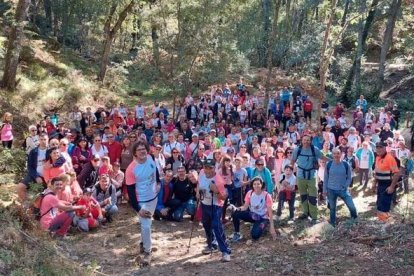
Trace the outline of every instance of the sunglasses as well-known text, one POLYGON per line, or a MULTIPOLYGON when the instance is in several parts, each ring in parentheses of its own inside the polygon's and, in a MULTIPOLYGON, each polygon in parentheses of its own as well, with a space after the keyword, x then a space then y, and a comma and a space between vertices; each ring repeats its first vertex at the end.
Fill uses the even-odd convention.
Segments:
POLYGON ((264 166, 264 164, 262 163, 259 163, 255 165, 259 166, 264 166))
POLYGON ((293 152, 292 151, 288 151, 287 154, 292 154, 293 152))
POLYGON ((93 140, 96 142, 101 142, 101 140, 93 140))
POLYGON ((171 153, 175 154, 178 154, 180 152, 175 152, 177 151, 171 153))
POLYGON ((64 143, 59 144, 62 146, 68 146, 68 144, 64 143))

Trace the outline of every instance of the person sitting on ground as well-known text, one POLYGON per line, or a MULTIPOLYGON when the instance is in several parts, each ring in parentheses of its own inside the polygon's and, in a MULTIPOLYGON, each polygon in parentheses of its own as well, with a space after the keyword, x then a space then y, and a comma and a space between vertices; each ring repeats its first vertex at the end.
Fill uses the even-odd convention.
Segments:
POLYGON ((184 167, 179 167, 177 171, 177 177, 173 179, 172 184, 172 192, 171 194, 172 198, 165 204, 170 208, 171 214, 171 219, 175 221, 182 221, 185 210, 192 217, 195 213, 195 203, 194 196, 195 194, 194 189, 197 183, 192 183, 186 175, 186 171, 184 167))
POLYGON ((173 172, 170 170, 166 170, 165 174, 164 175, 164 179, 161 179, 161 186, 158 195, 157 205, 153 215, 153 218, 156 220, 166 219, 169 220, 171 219, 171 208, 166 206, 166 203, 170 200, 173 188, 172 179, 173 181, 173 172))
POLYGON ((279 221, 282 213, 282 208, 284 207, 284 203, 287 202, 289 203, 289 221, 293 222, 294 218, 295 203, 296 191, 295 193, 296 181, 296 177, 293 173, 293 167, 287 164, 284 169, 284 173, 280 177, 278 183, 279 198, 276 216, 276 220, 279 221))
POLYGON ((40 211, 40 224, 42 229, 50 232, 52 235, 65 236, 71 225, 74 215, 73 211, 80 210, 84 210, 86 206, 79 206, 77 205, 73 206, 69 203, 64 201, 59 200, 56 194, 63 189, 63 182, 61 177, 55 177, 50 180, 49 188, 44 191, 45 195, 41 202, 40 211))
POLYGON ((61 166, 57 166, 63 161, 59 158, 61 157, 61 153, 58 147, 53 147, 49 149, 48 149, 46 153, 46 159, 43 166, 43 176, 45 183, 49 183, 49 182, 52 178, 57 177, 66 173, 69 171, 69 168, 66 162, 66 160, 61 166))
POLYGON ((245 202, 243 206, 235 209, 237 210, 232 214, 234 229, 234 233, 231 239, 235 242, 240 241, 242 237, 240 233, 240 220, 253 223, 253 226, 251 232, 251 238, 254 240, 258 240, 265 232, 268 226, 273 239, 276 239, 276 232, 272 220, 273 216, 272 203, 272 195, 266 192, 266 183, 259 177, 254 177, 251 182, 251 186, 252 190, 247 193, 245 197, 245 202))
POLYGON ((92 157, 90 161, 83 166, 82 169, 81 173, 78 175, 77 180, 81 188, 85 188, 93 186, 97 181, 98 179, 98 171, 100 164, 100 155, 96 155, 92 157))
POLYGON ((352 179, 352 169, 348 162, 344 161, 341 161, 341 151, 337 148, 333 148, 333 161, 328 161, 325 169, 323 187, 324 193, 328 198, 330 208, 330 224, 334 226, 336 225, 336 215, 337 197, 341 198, 345 203, 350 212, 353 219, 357 219, 357 212, 350 193, 349 189, 352 179))
POLYGON ((92 192, 93 192, 92 188, 86 188, 82 196, 77 200, 76 204, 79 206, 85 206, 85 209, 75 211, 75 216, 73 220, 73 224, 82 232, 87 232, 98 227, 104 220, 101 207, 100 206, 96 199, 92 197, 92 192))
POLYGON ((116 189, 114 185, 110 181, 109 175, 105 174, 101 174, 99 178, 99 183, 94 185, 92 195, 98 202, 103 211, 103 213, 108 222, 111 222, 114 215, 118 212, 118 208, 116 204, 117 202, 116 189))
POLYGON ((123 174, 125 173, 120 170, 120 164, 119 162, 115 162, 112 166, 112 169, 109 174, 111 182, 115 187, 117 192, 117 197, 118 199, 121 197, 121 193, 122 185, 124 181, 125 175, 123 174))

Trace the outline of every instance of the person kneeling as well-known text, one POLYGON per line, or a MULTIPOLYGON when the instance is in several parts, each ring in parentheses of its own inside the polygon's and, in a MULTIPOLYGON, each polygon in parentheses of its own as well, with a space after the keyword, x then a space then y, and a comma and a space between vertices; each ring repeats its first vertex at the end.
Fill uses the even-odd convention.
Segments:
POLYGON ((99 204, 96 199, 92 197, 92 188, 86 188, 83 195, 82 194, 75 204, 82 206, 85 206, 86 210, 79 210, 75 211, 75 216, 73 220, 74 223, 81 232, 87 232, 100 226, 101 222, 103 221, 103 217, 102 210, 99 204))
POLYGON ((45 195, 41 202, 40 209, 40 224, 42 229, 47 230, 53 235, 65 236, 71 225, 74 215, 73 211, 80 210, 84 210, 86 206, 72 206, 68 203, 64 201, 59 200, 56 195, 58 192, 63 190, 63 181, 61 177, 56 177, 51 179, 49 187, 44 193, 45 195))
POLYGON ((93 188, 92 196, 98 201, 104 215, 107 221, 107 222, 111 222, 114 215, 118 212, 117 201, 116 189, 114 185, 110 183, 110 179, 107 174, 103 174, 99 176, 99 181, 93 188))
POLYGON ((259 177, 255 177, 251 182, 252 190, 247 193, 245 197, 245 203, 243 206, 236 209, 232 216, 235 233, 233 235, 232 240, 235 242, 241 240, 242 236, 240 233, 240 220, 253 223, 253 226, 251 230, 251 238, 254 240, 258 240, 265 232, 268 226, 273 239, 276 239, 276 232, 272 220, 272 196, 266 191, 266 186, 263 180, 259 177))

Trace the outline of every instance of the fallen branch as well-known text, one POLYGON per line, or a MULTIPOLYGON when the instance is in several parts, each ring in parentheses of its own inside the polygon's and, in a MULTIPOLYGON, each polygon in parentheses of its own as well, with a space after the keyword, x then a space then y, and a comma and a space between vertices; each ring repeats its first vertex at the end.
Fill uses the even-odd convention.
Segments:
POLYGON ((354 242, 363 243, 367 243, 371 244, 377 241, 381 241, 389 239, 393 237, 392 235, 388 235, 388 236, 381 237, 377 236, 359 237, 357 238, 353 238, 349 241, 354 242))

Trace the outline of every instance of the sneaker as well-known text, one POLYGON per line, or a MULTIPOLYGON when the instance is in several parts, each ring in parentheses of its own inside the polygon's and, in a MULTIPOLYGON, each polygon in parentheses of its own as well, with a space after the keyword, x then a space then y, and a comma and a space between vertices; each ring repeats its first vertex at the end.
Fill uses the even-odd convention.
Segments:
POLYGON ((150 266, 151 262, 151 252, 144 252, 144 255, 142 259, 141 260, 141 266, 150 266))
POLYGON ((139 253, 142 254, 145 252, 143 244, 143 242, 140 242, 139 247, 139 253))
POLYGON ((203 256, 204 255, 207 255, 212 253, 218 250, 216 249, 218 248, 211 247, 213 248, 206 246, 202 251, 203 256))
POLYGON ((303 220, 308 219, 309 215, 308 214, 304 214, 304 213, 298 217, 298 220, 303 220))
POLYGON ((232 242, 237 242, 241 240, 242 239, 242 235, 238 232, 234 232, 236 233, 233 233, 232 240, 232 242))
POLYGON ((293 224, 295 220, 294 218, 290 218, 287 223, 289 224, 287 225, 293 224))
POLYGON ((221 261, 222 260, 224 262, 230 262, 231 260, 230 254, 226 253, 223 253, 221 261))

